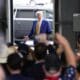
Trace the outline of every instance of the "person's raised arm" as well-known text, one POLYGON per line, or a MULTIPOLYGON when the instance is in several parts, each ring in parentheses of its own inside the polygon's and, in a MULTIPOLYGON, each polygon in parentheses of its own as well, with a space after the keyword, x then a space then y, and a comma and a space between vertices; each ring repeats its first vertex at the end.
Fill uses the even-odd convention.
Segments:
POLYGON ((62 45, 65 52, 66 60, 68 65, 75 67, 76 67, 76 61, 74 53, 72 50, 70 45, 67 39, 62 36, 61 34, 57 33, 56 34, 56 39, 58 43, 58 44, 62 45))
POLYGON ((32 35, 34 34, 34 21, 32 27, 32 28, 28 36, 29 38, 33 36, 32 35))
POLYGON ((31 38, 34 32, 34 21, 32 27, 32 28, 29 34, 29 35, 24 36, 24 41, 29 40, 29 38, 31 38))

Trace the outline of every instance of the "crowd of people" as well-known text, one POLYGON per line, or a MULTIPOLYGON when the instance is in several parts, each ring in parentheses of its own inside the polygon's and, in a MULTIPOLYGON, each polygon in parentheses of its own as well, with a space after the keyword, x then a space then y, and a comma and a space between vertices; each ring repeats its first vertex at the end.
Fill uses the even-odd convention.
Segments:
POLYGON ((10 53, 7 57, 7 59, 6 63, 1 64, 0 67, 0 80, 80 80, 80 61, 79 63, 80 59, 80 36, 78 37, 77 44, 77 52, 73 52, 72 48, 71 48, 70 44, 66 38, 60 34, 58 33, 55 34, 54 45, 47 44, 47 40, 41 41, 42 42, 37 42, 34 46, 34 50, 33 50, 27 45, 23 43, 18 42, 17 41, 15 45, 11 43, 8 43, 7 46, 10 50, 9 54, 10 53))

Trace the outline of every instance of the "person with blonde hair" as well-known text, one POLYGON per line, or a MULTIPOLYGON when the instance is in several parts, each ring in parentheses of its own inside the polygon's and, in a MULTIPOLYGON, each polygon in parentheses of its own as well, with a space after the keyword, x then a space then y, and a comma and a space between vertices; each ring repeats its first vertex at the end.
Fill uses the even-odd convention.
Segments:
POLYGON ((43 11, 38 11, 36 12, 37 20, 35 22, 34 20, 31 31, 28 36, 25 36, 25 40, 29 39, 30 38, 34 38, 36 35, 45 34, 47 35, 52 33, 51 27, 48 21, 43 18, 43 11))

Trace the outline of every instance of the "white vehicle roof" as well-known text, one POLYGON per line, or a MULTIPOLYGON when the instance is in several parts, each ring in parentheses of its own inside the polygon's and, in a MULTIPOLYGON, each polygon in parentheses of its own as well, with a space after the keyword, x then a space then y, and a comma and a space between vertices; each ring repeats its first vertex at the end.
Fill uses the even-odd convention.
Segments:
POLYGON ((44 6, 35 5, 35 6, 16 6, 16 7, 13 7, 13 9, 23 9, 23 10, 36 10, 36 9, 40 9, 40 10, 50 10, 53 11, 53 6, 51 6, 51 7, 49 6, 49 7, 44 5, 44 6), (50 8, 49 7, 50 7, 50 8))

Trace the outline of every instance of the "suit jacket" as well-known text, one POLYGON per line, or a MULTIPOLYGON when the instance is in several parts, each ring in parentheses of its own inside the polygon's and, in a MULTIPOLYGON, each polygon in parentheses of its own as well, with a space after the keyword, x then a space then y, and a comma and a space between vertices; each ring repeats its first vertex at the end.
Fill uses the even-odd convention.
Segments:
MULTIPOLYGON (((40 33, 50 34, 52 32, 51 27, 48 22, 49 21, 43 20, 42 21, 40 29, 40 33)), ((36 34, 35 33, 37 21, 34 21, 32 27, 31 31, 29 35, 29 37, 35 36, 36 34)))

